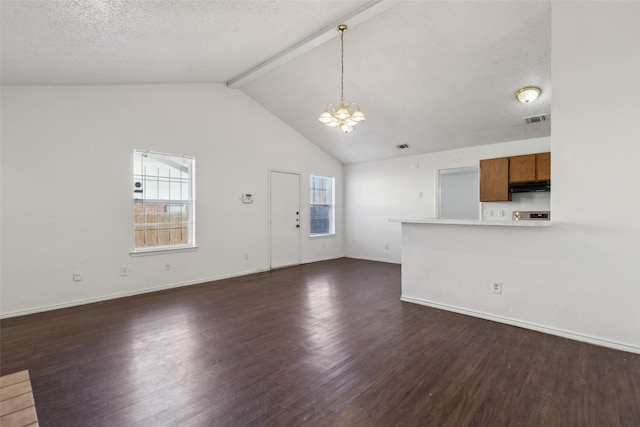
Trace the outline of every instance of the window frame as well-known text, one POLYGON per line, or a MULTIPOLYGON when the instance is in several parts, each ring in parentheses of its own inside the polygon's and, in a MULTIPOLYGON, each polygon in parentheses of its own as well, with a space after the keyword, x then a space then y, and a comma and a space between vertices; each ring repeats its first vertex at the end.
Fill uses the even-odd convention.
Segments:
MULTIPOLYGON (((195 193, 196 159, 192 156, 171 154, 137 149, 133 150, 132 180, 133 188, 133 209, 132 216, 133 234, 133 248, 130 252, 131 255, 144 255, 177 251, 193 250, 197 248, 196 241, 196 198, 195 193), (137 173, 136 166, 136 161, 141 161, 139 156, 146 157, 152 156, 155 160, 164 158, 174 162, 182 162, 187 161, 188 169, 187 177, 171 178, 170 173, 168 177, 161 177, 158 173, 156 184, 158 197, 162 178, 167 178, 169 187, 177 182, 179 185, 186 182, 188 195, 185 199, 180 192, 181 197, 173 200, 169 192, 168 198, 145 198, 145 192, 146 178, 152 177, 143 171, 137 173), (180 224, 180 228, 186 227, 188 233, 186 243, 172 244, 163 244, 151 246, 138 246, 136 237, 137 227, 143 226, 145 237, 147 232, 146 227, 151 224, 166 224, 165 233, 172 234, 172 225, 180 224), (183 205, 187 211, 187 219, 178 222, 172 221, 151 223, 146 221, 146 209, 145 214, 145 222, 141 223, 137 222, 137 215, 136 210, 140 203, 163 205, 165 209, 170 208, 174 205, 183 205), (142 190, 143 197, 137 197, 140 193, 135 190, 142 190), (136 182, 140 182, 142 187, 136 187, 136 182)), ((160 232, 161 228, 156 226, 156 233, 160 232)), ((164 210, 165 213, 171 212, 164 210)))
POLYGON ((314 238, 330 236, 336 236, 336 217, 335 213, 336 209, 335 177, 325 175, 311 174, 309 180, 309 237, 314 238), (312 214, 314 206, 329 207, 329 231, 322 233, 312 233, 313 227, 312 225, 313 221, 312 214), (314 191, 313 182, 314 178, 319 179, 329 180, 330 184, 330 189, 331 199, 330 203, 314 203, 314 191))

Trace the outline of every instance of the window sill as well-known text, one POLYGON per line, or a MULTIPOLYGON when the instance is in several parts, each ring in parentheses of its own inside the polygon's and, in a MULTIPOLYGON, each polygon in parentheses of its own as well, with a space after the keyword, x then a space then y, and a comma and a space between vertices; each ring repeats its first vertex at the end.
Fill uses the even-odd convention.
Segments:
POLYGON ((172 253, 189 252, 195 251, 200 247, 196 246, 190 246, 186 247, 174 247, 156 248, 133 250, 128 254, 132 257, 147 256, 155 255, 172 253))
POLYGON ((325 234, 317 234, 309 235, 309 238, 313 239, 316 238, 331 237, 335 237, 336 235, 336 233, 329 233, 325 234))

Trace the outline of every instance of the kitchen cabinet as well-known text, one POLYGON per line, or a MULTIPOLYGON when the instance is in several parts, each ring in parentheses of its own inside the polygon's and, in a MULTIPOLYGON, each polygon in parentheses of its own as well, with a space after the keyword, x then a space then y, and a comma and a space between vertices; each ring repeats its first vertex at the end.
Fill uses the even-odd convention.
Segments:
POLYGON ((550 181, 550 152, 545 152, 535 154, 480 160, 480 202, 487 202, 511 201, 511 193, 508 184, 515 183, 538 181, 550 181))
POLYGON ((540 153, 536 154, 536 180, 542 180, 551 181, 551 155, 549 151, 544 153, 540 153))
POLYGON ((484 202, 511 201, 511 194, 509 190, 509 158, 504 158, 499 158, 483 160, 480 161, 480 201, 484 202))
POLYGON ((509 183, 540 181, 550 180, 550 152, 541 153, 517 156, 513 156, 509 158, 509 183))

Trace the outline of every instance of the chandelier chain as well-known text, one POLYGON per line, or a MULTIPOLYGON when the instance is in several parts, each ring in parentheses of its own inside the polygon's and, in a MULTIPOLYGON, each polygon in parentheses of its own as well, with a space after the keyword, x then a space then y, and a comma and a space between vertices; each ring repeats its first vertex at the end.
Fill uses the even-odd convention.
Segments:
POLYGON ((344 104, 344 30, 343 28, 340 32, 341 36, 341 103, 344 104))

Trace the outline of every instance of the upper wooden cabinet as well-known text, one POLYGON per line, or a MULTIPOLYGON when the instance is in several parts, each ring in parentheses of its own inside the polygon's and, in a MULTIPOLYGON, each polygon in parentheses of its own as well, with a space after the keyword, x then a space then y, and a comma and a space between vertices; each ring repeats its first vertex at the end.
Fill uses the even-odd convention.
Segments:
POLYGON ((509 158, 509 183, 537 181, 543 181, 550 180, 550 155, 549 151, 544 153, 540 153, 527 155, 515 156, 509 158))
POLYGON ((540 153, 536 154, 536 180, 542 180, 551 181, 551 152, 546 152, 544 153, 540 153))
POLYGON ((501 201, 511 201, 511 194, 509 190, 509 158, 498 158, 494 159, 480 160, 480 202, 501 201))
POLYGON ((512 183, 550 180, 550 152, 540 153, 527 155, 481 160, 480 163, 480 202, 486 202, 511 201, 511 193, 509 189, 509 184, 512 183))

